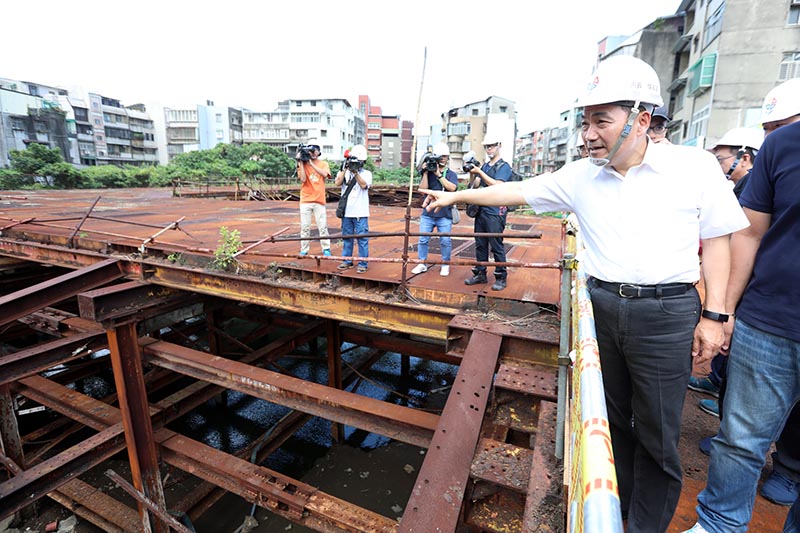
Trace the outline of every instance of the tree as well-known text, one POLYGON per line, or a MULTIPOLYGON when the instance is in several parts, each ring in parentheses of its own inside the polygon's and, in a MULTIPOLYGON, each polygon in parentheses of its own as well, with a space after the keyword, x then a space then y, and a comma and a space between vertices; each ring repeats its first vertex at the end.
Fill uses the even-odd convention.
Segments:
POLYGON ((11 168, 23 174, 36 175, 46 175, 40 171, 47 165, 59 163, 63 163, 64 161, 58 149, 51 149, 39 143, 30 143, 26 150, 11 150, 9 153, 11 168))

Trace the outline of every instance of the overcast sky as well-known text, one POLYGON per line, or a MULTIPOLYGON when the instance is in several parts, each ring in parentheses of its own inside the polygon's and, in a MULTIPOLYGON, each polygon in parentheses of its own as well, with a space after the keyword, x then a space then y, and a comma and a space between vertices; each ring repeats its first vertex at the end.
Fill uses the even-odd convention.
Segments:
POLYGON ((345 98, 356 106, 358 94, 367 94, 385 113, 416 121, 426 47, 427 57, 418 124, 428 127, 444 111, 496 95, 516 102, 520 133, 556 124, 560 112, 569 106, 591 72, 599 40, 608 35, 631 35, 660 16, 674 14, 681 0, 558 0, 418 1, 383 2, 306 0, 293 2, 228 0, 209 2, 174 0, 75 0, 1 0, 0 17, 4 49, 0 57, 0 77, 61 86, 81 85, 90 91, 121 100, 124 105, 155 100, 165 105, 188 105, 213 100, 217 104, 272 111, 280 100, 291 98, 345 98))

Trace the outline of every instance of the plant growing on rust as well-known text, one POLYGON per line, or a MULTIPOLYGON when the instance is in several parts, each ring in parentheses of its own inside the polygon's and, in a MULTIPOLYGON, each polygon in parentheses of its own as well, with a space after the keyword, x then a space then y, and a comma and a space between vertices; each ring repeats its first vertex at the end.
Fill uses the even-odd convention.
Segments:
POLYGON ((235 255, 242 247, 242 243, 239 230, 230 230, 223 225, 220 229, 220 236, 219 245, 214 252, 214 260, 210 263, 210 268, 216 270, 229 271, 237 262, 235 255))

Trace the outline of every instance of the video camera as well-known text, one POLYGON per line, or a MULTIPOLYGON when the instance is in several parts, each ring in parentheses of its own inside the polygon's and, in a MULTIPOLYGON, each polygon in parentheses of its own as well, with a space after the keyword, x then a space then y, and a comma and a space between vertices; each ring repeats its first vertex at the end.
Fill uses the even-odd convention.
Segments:
POLYGON ((349 170, 354 173, 360 171, 363 167, 365 163, 355 156, 349 156, 345 161, 345 167, 349 170))
POLYGON ((436 172, 438 168, 438 158, 433 154, 429 153, 424 156, 423 162, 423 170, 430 172, 436 172))
POLYGON ((474 151, 469 151, 464 157, 464 162, 462 168, 462 172, 470 172, 474 168, 481 166, 480 162, 476 159, 474 151))
POLYGON ((315 148, 311 145, 300 144, 297 151, 297 155, 299 160, 303 162, 308 162, 311 158, 311 151, 315 148))

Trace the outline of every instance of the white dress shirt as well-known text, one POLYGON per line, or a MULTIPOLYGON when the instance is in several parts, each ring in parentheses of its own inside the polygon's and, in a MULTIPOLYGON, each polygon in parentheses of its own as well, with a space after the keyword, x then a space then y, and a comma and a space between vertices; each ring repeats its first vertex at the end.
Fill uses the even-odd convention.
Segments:
POLYGON ((656 144, 648 141, 643 161, 622 176, 612 168, 595 166, 586 158, 568 164, 555 172, 525 180, 522 185, 526 201, 537 213, 564 210, 574 212, 579 220, 586 249, 584 260, 586 273, 604 281, 647 285, 677 282, 697 282, 700 276, 698 256, 699 239, 712 238, 732 233, 748 226, 748 221, 713 155, 699 148, 667 144, 656 144))

